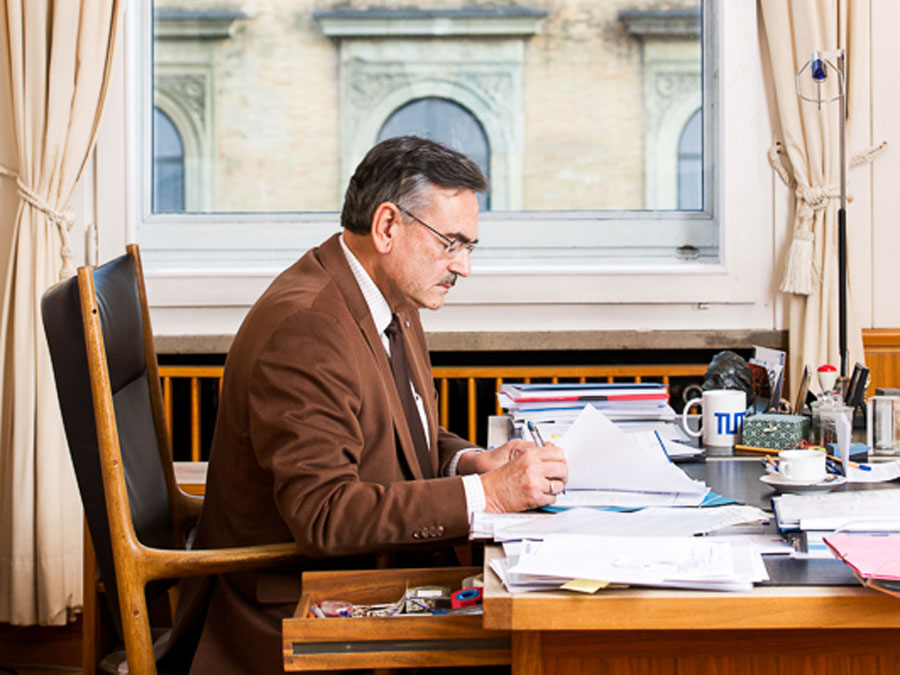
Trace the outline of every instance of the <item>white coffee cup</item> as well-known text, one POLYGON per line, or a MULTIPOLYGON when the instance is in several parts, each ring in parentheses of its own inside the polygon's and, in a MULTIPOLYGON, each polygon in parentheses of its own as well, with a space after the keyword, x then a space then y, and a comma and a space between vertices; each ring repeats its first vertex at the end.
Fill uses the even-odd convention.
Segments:
POLYGON ((718 389, 704 391, 701 397, 692 399, 686 403, 682 415, 682 424, 688 434, 697 437, 703 436, 703 444, 709 446, 730 447, 739 442, 744 418, 746 413, 746 393, 741 390, 718 389), (689 409, 698 403, 702 408, 702 423, 701 430, 695 432, 688 426, 687 415, 689 409))
POLYGON ((821 451, 808 449, 782 450, 778 456, 778 471, 782 479, 786 481, 800 483, 818 483, 824 480, 827 474, 825 453, 821 451))

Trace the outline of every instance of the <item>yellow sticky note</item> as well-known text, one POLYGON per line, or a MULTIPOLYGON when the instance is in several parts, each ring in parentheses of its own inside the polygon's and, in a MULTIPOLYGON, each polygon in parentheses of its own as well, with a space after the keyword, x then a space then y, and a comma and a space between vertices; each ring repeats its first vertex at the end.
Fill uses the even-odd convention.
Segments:
POLYGON ((563 584, 560 588, 563 590, 569 590, 588 594, 593 593, 608 586, 610 582, 587 579, 573 579, 563 584))

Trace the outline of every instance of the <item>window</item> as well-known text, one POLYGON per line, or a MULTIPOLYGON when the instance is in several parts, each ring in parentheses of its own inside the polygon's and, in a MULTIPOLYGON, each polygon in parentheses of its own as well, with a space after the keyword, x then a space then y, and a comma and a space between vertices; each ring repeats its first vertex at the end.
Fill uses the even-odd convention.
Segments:
MULTIPOLYGON (((411 134, 433 139, 461 152, 478 164, 485 176, 490 180, 489 149, 487 139, 479 122, 469 111, 452 101, 431 97, 414 101, 403 106, 390 115, 377 135, 377 141, 403 135, 411 134)), ((479 206, 482 211, 490 210, 489 195, 479 195, 479 206)))
MULTIPOLYGON (((755 4, 750 0, 722 3, 706 0, 535 1, 526 7, 467 1, 437 9, 411 2, 369 2, 363 10, 342 2, 325 9, 319 2, 231 2, 228 10, 204 9, 191 0, 140 0, 131 29, 144 48, 133 50, 138 136, 144 139, 133 184, 135 236, 144 248, 148 269, 198 275, 223 274, 268 277, 337 229, 342 195, 351 171, 379 135, 424 105, 471 122, 470 153, 482 152, 492 188, 479 235, 483 244, 472 263, 478 277, 495 286, 471 295, 455 292, 453 302, 517 302, 520 280, 566 275, 570 302, 696 296, 711 275, 723 274, 737 284, 749 278, 731 271, 744 263, 727 252, 723 199, 730 189, 721 183, 726 127, 755 128, 758 94, 751 86, 731 97, 740 106, 725 106, 716 83, 726 81, 720 68, 739 59, 739 51, 755 47, 755 4), (154 106, 170 119, 183 143, 184 213, 163 209, 150 190, 155 174, 149 142, 154 106), (658 287, 596 285, 599 278, 624 278, 647 272, 680 275, 680 283, 658 287), (690 184, 691 202, 679 194, 690 184)), ((730 284, 719 284, 703 300, 742 298, 730 284)), ((545 282, 533 290, 542 302, 555 302, 560 290, 545 282)), ((729 203, 740 214, 743 196, 735 189, 729 203)), ((740 241, 744 231, 733 218, 728 227, 740 241)))
POLYGON ((701 210, 703 205, 703 196, 702 163, 703 159, 702 146, 702 110, 698 109, 690 118, 685 125, 680 137, 678 149, 678 209, 683 210, 701 210))
POLYGON ((155 107, 153 115, 153 210, 158 213, 180 212, 184 211, 184 154, 182 140, 176 128, 168 116, 155 107))

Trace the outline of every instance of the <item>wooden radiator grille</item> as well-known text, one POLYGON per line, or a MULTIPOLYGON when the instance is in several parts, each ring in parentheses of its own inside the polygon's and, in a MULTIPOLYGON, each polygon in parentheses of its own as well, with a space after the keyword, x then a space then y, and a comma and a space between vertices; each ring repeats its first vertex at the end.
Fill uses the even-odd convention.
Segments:
MULTIPOLYGON (((495 397, 492 408, 479 407, 479 385, 487 384, 495 394, 504 382, 584 382, 588 381, 625 382, 654 381, 668 386, 675 377, 703 378, 707 364, 658 364, 654 365, 541 366, 439 366, 432 369, 439 396, 439 415, 441 427, 449 428, 451 415, 451 383, 457 382, 463 392, 465 437, 476 445, 480 417, 501 413, 495 397)), ((162 365, 159 368, 170 437, 172 437, 175 399, 173 393, 175 382, 185 383, 188 389, 189 441, 189 456, 191 461, 199 461, 206 458, 201 437, 204 411, 215 410, 203 402, 204 382, 211 383, 216 393, 221 390, 223 365, 196 366, 162 365)))
POLYGON ((160 365, 159 369, 168 429, 170 439, 173 439, 174 402, 173 389, 174 382, 179 380, 189 382, 189 403, 190 461, 199 461, 203 459, 201 435, 202 414, 201 385, 201 380, 211 380, 216 383, 217 391, 221 391, 222 379, 224 367, 220 365, 202 366, 166 366, 160 365))

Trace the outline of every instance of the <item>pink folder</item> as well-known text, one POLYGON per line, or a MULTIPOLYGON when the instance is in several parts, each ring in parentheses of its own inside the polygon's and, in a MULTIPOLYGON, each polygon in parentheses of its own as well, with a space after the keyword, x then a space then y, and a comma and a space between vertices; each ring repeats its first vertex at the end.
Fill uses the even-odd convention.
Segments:
POLYGON ((863 579, 871 579, 895 581, 900 580, 900 534, 857 535, 849 534, 826 535, 823 539, 836 556, 846 563, 863 579))

